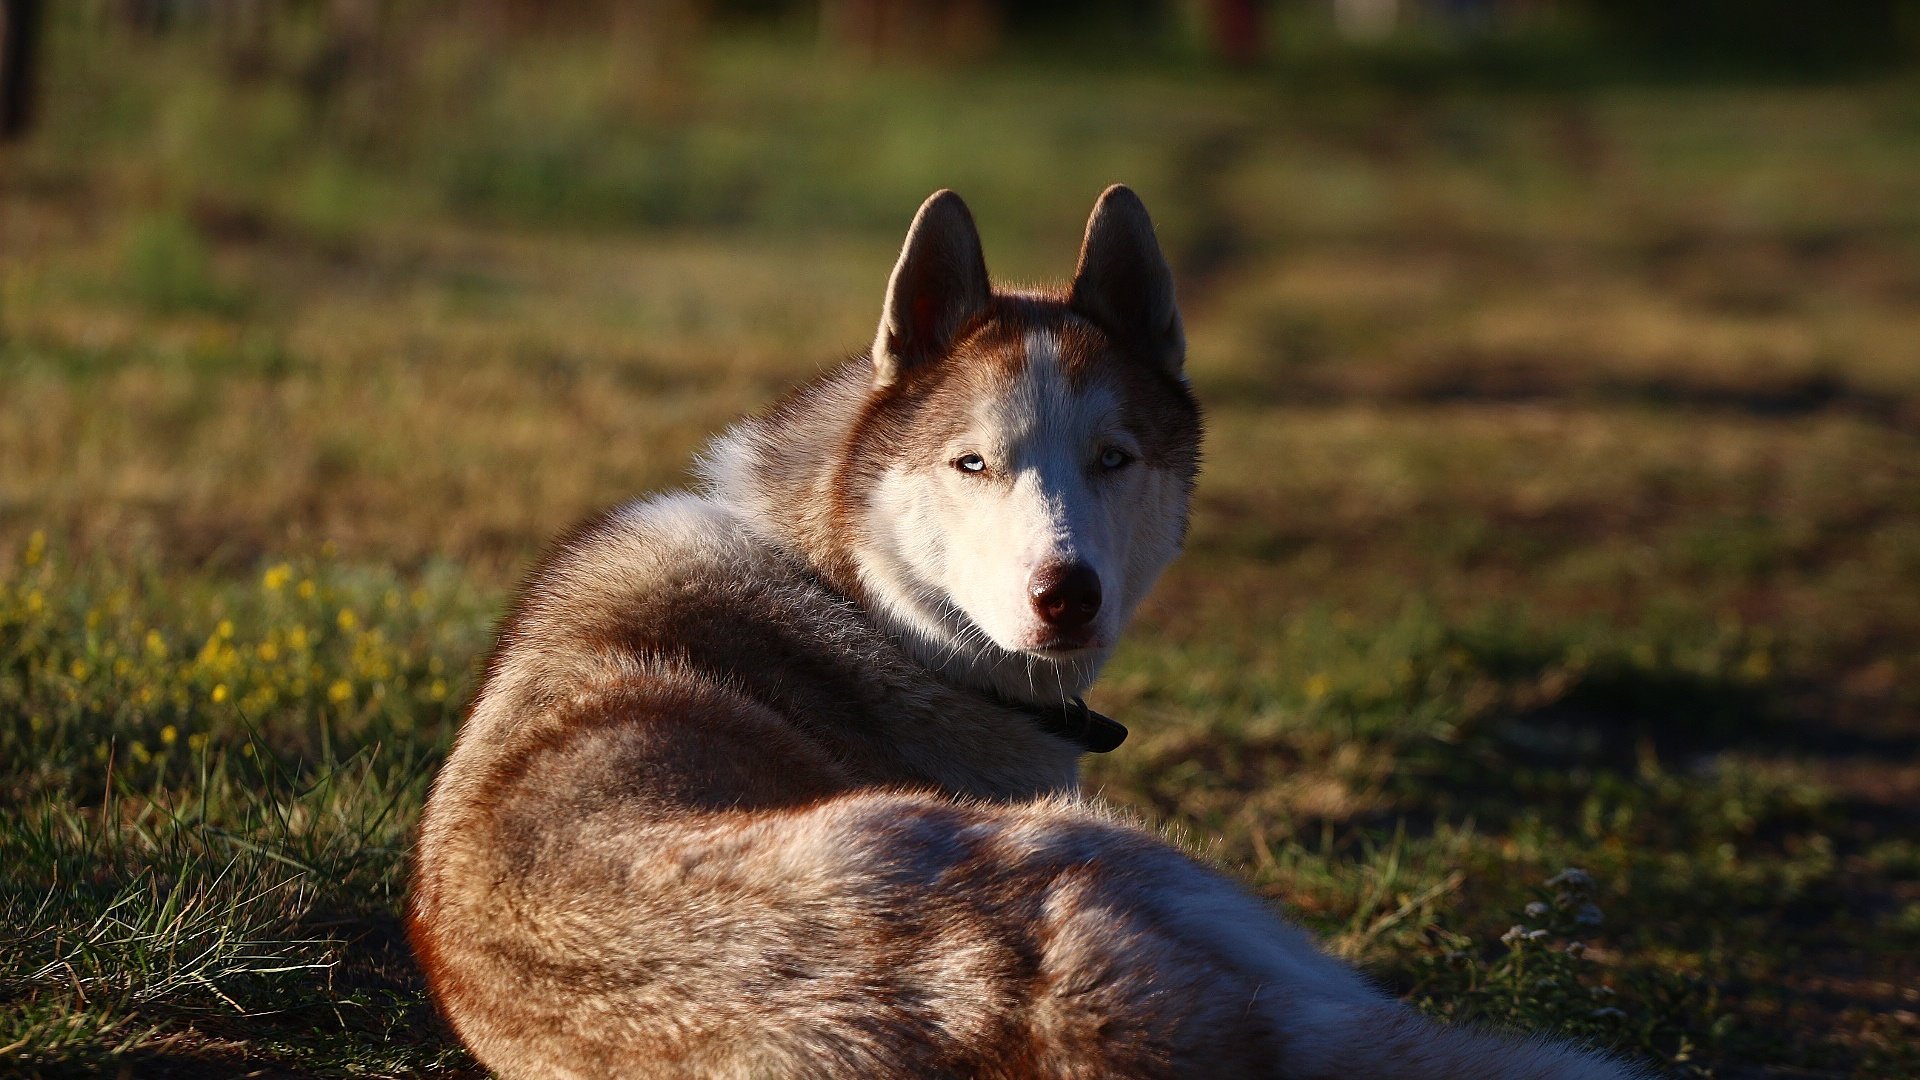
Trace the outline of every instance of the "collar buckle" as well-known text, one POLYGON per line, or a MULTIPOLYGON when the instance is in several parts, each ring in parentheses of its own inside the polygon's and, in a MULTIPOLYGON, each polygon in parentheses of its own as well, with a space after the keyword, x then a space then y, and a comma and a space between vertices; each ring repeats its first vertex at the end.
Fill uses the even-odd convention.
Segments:
POLYGON ((1031 715, 1046 733, 1075 743, 1088 753, 1108 753, 1120 746, 1129 734, 1127 728, 1118 722, 1089 708, 1082 698, 1076 696, 1067 704, 1060 706, 1038 706, 1016 705, 1012 706, 1031 715))

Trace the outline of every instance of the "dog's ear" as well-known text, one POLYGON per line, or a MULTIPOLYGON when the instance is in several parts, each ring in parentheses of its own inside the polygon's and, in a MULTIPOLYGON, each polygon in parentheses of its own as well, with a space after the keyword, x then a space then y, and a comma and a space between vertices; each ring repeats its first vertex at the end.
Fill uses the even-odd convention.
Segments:
POLYGON ((916 213, 891 276, 872 353, 877 388, 889 385, 905 370, 941 356, 965 324, 989 303, 991 292, 980 240, 971 214, 962 199, 950 190, 942 190, 929 197, 916 213))
POLYGON ((1152 222, 1141 200, 1126 185, 1116 184, 1103 191, 1090 215, 1070 295, 1071 308, 1107 333, 1116 348, 1137 354, 1140 358, 1178 376, 1185 357, 1184 330, 1176 301, 1171 271, 1157 241, 1152 222))

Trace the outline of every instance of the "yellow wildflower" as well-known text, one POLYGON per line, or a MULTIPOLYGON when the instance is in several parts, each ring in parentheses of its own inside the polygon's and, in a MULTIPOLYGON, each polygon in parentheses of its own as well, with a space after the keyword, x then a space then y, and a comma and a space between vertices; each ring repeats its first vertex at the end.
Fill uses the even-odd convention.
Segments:
POLYGON ((1305 684, 1305 692, 1310 702, 1317 702, 1325 698, 1331 689, 1331 680, 1325 673, 1317 673, 1308 678, 1305 684))
POLYGON ((310 600, 317 594, 317 587, 312 579, 308 578, 301 580, 297 587, 297 593, 301 599, 310 600))
POLYGON ((229 695, 229 690, 226 684, 222 683, 215 686, 211 693, 211 701, 217 704, 226 701, 229 695))
POLYGON ((167 646, 163 635, 156 629, 150 629, 145 636, 145 648, 150 655, 156 658, 163 658, 167 652, 167 646))
POLYGON ((74 659, 69 666, 69 673, 72 678, 76 680, 81 680, 85 679, 89 672, 89 667, 85 662, 79 659, 74 659))
POLYGON ((42 530, 35 530, 29 537, 23 560, 25 565, 30 567, 38 564, 43 558, 47 543, 46 533, 42 530))
POLYGON ((171 746, 177 741, 178 735, 177 729, 174 725, 170 724, 162 727, 159 738, 162 744, 166 746, 171 746))
POLYGON ((347 680, 341 679, 332 683, 327 692, 328 699, 337 704, 343 704, 351 700, 353 693, 352 685, 347 680))
POLYGON ((196 733, 189 736, 188 743, 190 750, 197 752, 204 751, 208 743, 208 736, 204 733, 196 733))
POLYGON ((352 631, 357 624, 357 617, 351 609, 342 608, 337 615, 337 624, 342 631, 352 631))
POLYGON ((279 592, 292 578, 292 569, 290 565, 283 562, 270 567, 263 573, 262 584, 268 591, 279 592))

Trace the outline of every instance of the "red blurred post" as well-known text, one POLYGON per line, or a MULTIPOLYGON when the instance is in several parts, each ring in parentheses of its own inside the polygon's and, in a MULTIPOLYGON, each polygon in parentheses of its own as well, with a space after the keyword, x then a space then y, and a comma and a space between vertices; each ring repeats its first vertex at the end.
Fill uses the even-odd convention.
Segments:
POLYGON ((1238 66, 1250 66, 1261 62, 1265 49, 1264 9, 1259 0, 1208 0, 1209 28, 1216 54, 1231 64, 1238 66))

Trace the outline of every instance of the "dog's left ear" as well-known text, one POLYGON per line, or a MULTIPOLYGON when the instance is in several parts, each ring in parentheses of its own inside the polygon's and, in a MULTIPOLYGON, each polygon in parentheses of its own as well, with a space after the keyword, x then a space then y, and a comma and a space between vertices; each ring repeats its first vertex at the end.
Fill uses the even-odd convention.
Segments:
POLYGON ((1070 306, 1108 334, 1116 348, 1126 350, 1176 376, 1180 374, 1185 354, 1184 332, 1169 267, 1157 241, 1152 222, 1141 200, 1126 185, 1116 184, 1102 192, 1090 216, 1070 294, 1070 306))
POLYGON ((980 241, 971 213, 956 192, 944 189, 930 196, 917 212, 891 276, 872 353, 876 388, 892 384, 905 369, 936 359, 950 347, 959 331, 991 301, 991 289, 980 241))

